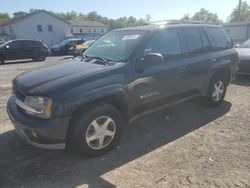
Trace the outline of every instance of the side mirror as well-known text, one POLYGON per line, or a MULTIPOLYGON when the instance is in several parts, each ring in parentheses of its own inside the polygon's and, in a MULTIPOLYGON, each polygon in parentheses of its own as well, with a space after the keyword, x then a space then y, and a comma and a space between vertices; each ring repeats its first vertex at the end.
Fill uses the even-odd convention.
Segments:
POLYGON ((159 65, 164 63, 164 58, 161 54, 157 53, 150 53, 146 55, 145 54, 144 58, 142 58, 138 59, 138 60, 136 64, 136 70, 139 72, 143 72, 143 70, 150 67, 159 65))

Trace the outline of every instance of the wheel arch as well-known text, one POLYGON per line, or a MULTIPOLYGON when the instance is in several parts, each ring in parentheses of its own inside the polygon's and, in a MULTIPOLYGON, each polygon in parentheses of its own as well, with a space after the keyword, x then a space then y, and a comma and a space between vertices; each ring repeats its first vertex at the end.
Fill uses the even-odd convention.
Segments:
POLYGON ((231 81, 231 68, 229 67, 221 67, 223 68, 218 68, 214 69, 211 79, 211 80, 216 76, 220 75, 221 76, 225 76, 226 82, 228 86, 231 81))
POLYGON ((114 106, 120 113, 123 118, 125 124, 127 124, 129 121, 129 110, 126 101, 123 96, 122 94, 113 94, 105 96, 104 96, 90 101, 80 105, 73 111, 72 116, 70 120, 68 128, 67 133, 66 141, 68 142, 69 136, 71 132, 72 128, 72 123, 73 125, 76 118, 76 117, 79 113, 83 113, 88 111, 103 103, 105 103, 114 106))

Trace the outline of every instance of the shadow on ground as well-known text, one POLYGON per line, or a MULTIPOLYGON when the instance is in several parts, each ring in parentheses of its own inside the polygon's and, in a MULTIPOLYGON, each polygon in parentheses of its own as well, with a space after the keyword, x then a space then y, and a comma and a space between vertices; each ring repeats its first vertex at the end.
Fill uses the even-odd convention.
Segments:
POLYGON ((14 131, 10 131, 0 135, 0 187, 12 187, 26 185, 31 182, 35 182, 42 187, 46 187, 46 182, 51 182, 53 187, 74 187, 85 184, 89 187, 116 187, 101 177, 104 174, 130 162, 156 149, 180 138, 187 134, 200 128, 222 116, 228 112, 231 107, 231 103, 225 101, 220 107, 214 108, 206 108, 193 101, 189 101, 180 105, 153 114, 144 118, 139 119, 127 128, 118 148, 105 155, 92 159, 85 159, 75 155, 62 151, 50 151, 37 149, 26 144, 16 136, 14 131))

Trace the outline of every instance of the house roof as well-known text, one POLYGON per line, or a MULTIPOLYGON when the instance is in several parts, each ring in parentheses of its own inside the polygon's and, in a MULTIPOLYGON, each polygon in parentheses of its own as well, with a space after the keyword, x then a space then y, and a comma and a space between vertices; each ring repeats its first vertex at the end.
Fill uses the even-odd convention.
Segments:
POLYGON ((107 26, 99 22, 93 21, 85 21, 79 20, 81 21, 68 21, 70 22, 70 26, 79 27, 107 27, 107 26))
POLYGON ((42 13, 46 13, 64 22, 68 24, 70 23, 69 21, 57 16, 50 12, 43 10, 39 10, 37 11, 36 11, 32 13, 27 14, 23 16, 16 18, 14 18, 6 22, 1 23, 0 26, 2 26, 12 24, 18 22, 22 20, 30 17, 36 14, 44 12, 42 13))
POLYGON ((39 10, 21 17, 11 19, 11 20, 1 23, 0 22, 0 26, 3 26, 12 24, 20 21, 30 17, 34 15, 42 12, 45 13, 49 14, 49 15, 54 17, 66 23, 72 25, 70 26, 81 27, 105 27, 107 26, 103 24, 95 21, 70 21, 57 16, 52 13, 45 10, 39 10))

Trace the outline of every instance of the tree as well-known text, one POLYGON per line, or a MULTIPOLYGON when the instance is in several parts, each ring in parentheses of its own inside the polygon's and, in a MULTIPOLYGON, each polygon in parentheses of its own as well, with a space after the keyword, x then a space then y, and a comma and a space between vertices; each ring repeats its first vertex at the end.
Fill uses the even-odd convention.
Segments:
POLYGON ((183 15, 185 16, 181 19, 184 20, 197 21, 201 21, 209 23, 214 23, 219 24, 217 23, 222 23, 222 20, 219 19, 217 14, 212 13, 207 10, 203 8, 198 12, 196 12, 193 16, 187 15, 183 15))
POLYGON ((11 19, 8 13, 0 13, 0 23, 3 23, 10 20, 11 19))
POLYGON ((33 8, 29 10, 29 13, 32 13, 42 10, 40 9, 33 8))
POLYGON ((242 2, 240 9, 240 13, 239 11, 239 7, 234 8, 231 14, 228 19, 229 22, 241 22, 250 21, 250 5, 247 4, 247 2, 242 2), (237 13, 239 12, 240 14, 237 13))
POLYGON ((13 13, 13 17, 16 18, 22 17, 28 14, 28 13, 22 11, 18 11, 18 12, 13 13))
MULTIPOLYGON (((108 26, 109 30, 117 29, 118 28, 135 26, 144 25, 147 21, 144 19, 138 19, 138 20, 132 16, 128 17, 121 17, 117 19, 110 19, 106 17, 104 17, 100 15, 95 11, 90 12, 87 14, 78 13, 74 11, 70 11, 72 12, 62 13, 52 13, 64 19, 69 20, 74 20, 72 21, 80 20, 84 21, 85 20, 96 21, 104 24, 108 26)), ((149 14, 146 19, 148 19, 148 23, 151 18, 151 17, 149 14)))

